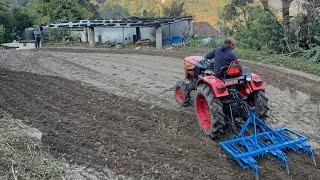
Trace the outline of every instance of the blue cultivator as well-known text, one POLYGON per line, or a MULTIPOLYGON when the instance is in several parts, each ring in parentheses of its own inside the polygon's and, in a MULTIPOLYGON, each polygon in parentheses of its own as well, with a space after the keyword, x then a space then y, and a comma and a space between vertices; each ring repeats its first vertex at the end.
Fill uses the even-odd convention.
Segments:
POLYGON ((313 151, 310 145, 307 144, 307 137, 304 136, 290 129, 286 128, 282 128, 275 130, 270 127, 261 120, 255 116, 254 109, 251 109, 247 120, 243 126, 238 136, 234 139, 224 142, 220 143, 221 147, 235 159, 241 168, 250 168, 254 173, 257 179, 259 179, 259 167, 254 157, 260 157, 268 154, 268 157, 272 157, 279 160, 287 170, 289 174, 288 158, 284 152, 286 150, 291 150, 298 153, 302 152, 308 154, 312 159, 315 166, 316 164, 313 151), (245 133, 249 131, 249 125, 252 123, 253 131, 248 137, 245 133))

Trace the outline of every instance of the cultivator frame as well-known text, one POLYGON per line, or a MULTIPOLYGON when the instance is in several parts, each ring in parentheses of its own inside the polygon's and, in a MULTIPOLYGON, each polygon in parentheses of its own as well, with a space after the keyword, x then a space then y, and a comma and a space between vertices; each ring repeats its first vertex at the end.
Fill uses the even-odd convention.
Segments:
POLYGON ((287 128, 282 128, 275 130, 258 118, 256 116, 253 108, 250 108, 249 115, 247 119, 237 137, 231 140, 219 143, 224 150, 231 155, 242 169, 249 168, 254 172, 256 179, 259 179, 259 167, 254 157, 260 157, 266 155, 270 158, 277 159, 281 162, 286 169, 289 175, 290 171, 289 170, 288 159, 284 151, 287 150, 291 150, 297 153, 301 153, 302 152, 308 154, 312 159, 315 166, 316 166, 316 163, 313 150, 310 145, 307 144, 307 137, 304 136, 291 129, 287 128), (249 131, 249 125, 252 124, 251 133, 247 135, 249 131))

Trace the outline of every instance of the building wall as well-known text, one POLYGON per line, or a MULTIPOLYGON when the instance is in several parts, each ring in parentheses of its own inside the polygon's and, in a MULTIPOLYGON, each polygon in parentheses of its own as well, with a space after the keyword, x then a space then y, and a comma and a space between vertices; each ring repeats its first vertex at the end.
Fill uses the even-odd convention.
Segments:
MULTIPOLYGON (((95 30, 95 41, 98 42, 100 38, 102 43, 108 42, 112 42, 124 44, 128 44, 133 43, 134 39, 133 38, 134 35, 136 35, 136 28, 122 28, 102 27, 97 27, 93 30, 95 30), (98 37, 101 36, 101 38, 98 37)), ((183 37, 185 33, 189 30, 189 25, 188 21, 184 21, 173 24, 167 25, 162 26, 162 34, 163 38, 161 39, 166 39, 171 38, 175 36, 183 37)), ((156 40, 156 27, 141 27, 140 30, 141 35, 141 39, 149 39, 153 42, 157 41, 156 40)), ((85 37, 84 31, 82 31, 81 40, 84 41, 84 35, 85 37)))
POLYGON ((173 37, 174 36, 184 37, 184 36, 189 30, 189 25, 188 21, 182 21, 174 24, 170 24, 162 26, 162 29, 163 39, 168 39, 173 37))
POLYGON ((156 28, 154 27, 141 27, 140 29, 141 37, 142 41, 144 39, 149 39, 152 41, 150 42, 155 42, 156 40, 156 28))
POLYGON ((95 41, 98 42, 99 42, 99 36, 101 36, 101 42, 103 43, 107 42, 111 42, 125 44, 133 43, 133 36, 136 35, 136 28, 112 28, 102 27, 99 27, 95 28, 95 41))

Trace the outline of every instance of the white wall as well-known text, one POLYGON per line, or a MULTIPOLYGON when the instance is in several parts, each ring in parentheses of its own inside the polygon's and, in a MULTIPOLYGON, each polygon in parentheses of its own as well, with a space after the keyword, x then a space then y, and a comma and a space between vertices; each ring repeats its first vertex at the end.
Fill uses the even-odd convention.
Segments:
POLYGON ((99 39, 99 35, 101 35, 101 37, 102 43, 109 42, 113 42, 117 43, 126 44, 133 43, 133 35, 136 35, 136 29, 134 28, 112 28, 102 27, 98 27, 94 29, 95 33, 95 40, 97 43, 99 39))
POLYGON ((140 30, 141 35, 141 39, 149 39, 152 41, 150 42, 155 42, 156 40, 156 28, 154 27, 141 27, 140 30))
POLYGON ((181 37, 185 36, 183 34, 189 30, 189 26, 188 21, 182 21, 174 24, 170 24, 162 26, 162 29, 163 39, 168 39, 174 37, 172 36, 177 36, 181 37))
MULTIPOLYGON (((126 44, 133 43, 133 36, 136 35, 136 28, 122 28, 102 27, 97 27, 93 30, 95 30, 95 41, 98 42, 100 34, 101 36, 102 43, 109 42, 113 42, 117 43, 126 44)), ((183 32, 189 31, 188 30, 189 25, 188 21, 182 21, 174 24, 166 25, 162 26, 162 32, 163 38, 161 39, 167 39, 172 37, 175 36, 183 37, 183 32)), ((149 39, 153 42, 155 42, 156 38, 156 28, 154 27, 141 27, 140 30, 141 35, 141 39, 149 39)), ((84 31, 82 31, 81 39, 83 42, 84 38, 84 31)))

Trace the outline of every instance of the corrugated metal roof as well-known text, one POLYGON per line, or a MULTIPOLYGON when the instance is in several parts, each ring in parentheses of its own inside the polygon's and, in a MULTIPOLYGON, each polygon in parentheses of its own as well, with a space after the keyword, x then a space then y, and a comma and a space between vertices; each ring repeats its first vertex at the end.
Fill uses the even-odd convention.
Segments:
POLYGON ((72 22, 73 21, 65 21, 60 23, 52 24, 48 25, 47 28, 59 28, 63 27, 68 28, 91 27, 152 27, 175 23, 187 20, 192 20, 195 18, 192 16, 186 16, 184 17, 169 17, 151 18, 133 17, 126 19, 108 19, 84 20, 80 20, 72 22))

